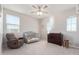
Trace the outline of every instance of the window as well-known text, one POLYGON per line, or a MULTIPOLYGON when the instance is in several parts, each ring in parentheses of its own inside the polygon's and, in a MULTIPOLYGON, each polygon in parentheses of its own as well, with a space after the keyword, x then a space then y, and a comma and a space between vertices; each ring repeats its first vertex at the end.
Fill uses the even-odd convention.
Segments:
POLYGON ((77 31, 77 17, 73 16, 70 16, 67 20, 67 31, 77 31))
POLYGON ((51 33, 50 32, 54 26, 54 20, 51 16, 47 24, 47 33, 51 33))
POLYGON ((20 28, 19 29, 20 25, 20 18, 17 16, 7 14, 6 17, 6 24, 7 32, 19 32, 20 28))

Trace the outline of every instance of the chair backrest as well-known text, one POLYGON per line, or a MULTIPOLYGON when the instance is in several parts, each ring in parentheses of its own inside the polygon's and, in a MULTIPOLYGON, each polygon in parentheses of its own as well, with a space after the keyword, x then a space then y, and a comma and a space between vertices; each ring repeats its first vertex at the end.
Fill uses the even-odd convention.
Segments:
POLYGON ((26 39, 30 38, 28 39, 35 38, 40 38, 39 34, 31 31, 29 32, 24 32, 23 35, 24 38, 26 39))
POLYGON ((24 39, 31 39, 31 33, 29 32, 24 32, 23 35, 24 39))
POLYGON ((15 37, 14 33, 7 33, 6 36, 7 39, 10 40, 16 40, 16 35, 15 37))

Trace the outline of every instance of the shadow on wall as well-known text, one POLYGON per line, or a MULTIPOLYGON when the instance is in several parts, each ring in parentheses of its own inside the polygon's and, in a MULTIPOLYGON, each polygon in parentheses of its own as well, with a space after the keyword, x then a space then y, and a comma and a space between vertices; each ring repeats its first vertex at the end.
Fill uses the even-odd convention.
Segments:
POLYGON ((62 35, 64 35, 63 38, 65 40, 69 40, 69 46, 71 47, 74 43, 74 38, 71 36, 67 34, 68 35, 64 34, 62 35))
POLYGON ((7 48, 7 42, 6 44, 7 41, 6 34, 3 34, 2 43, 2 51, 7 48))

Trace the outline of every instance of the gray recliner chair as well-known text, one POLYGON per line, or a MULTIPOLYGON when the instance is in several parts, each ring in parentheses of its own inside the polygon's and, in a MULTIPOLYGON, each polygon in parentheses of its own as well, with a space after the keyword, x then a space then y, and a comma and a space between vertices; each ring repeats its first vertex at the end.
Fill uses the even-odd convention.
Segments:
POLYGON ((27 43, 31 43, 36 42, 40 40, 40 37, 38 33, 35 33, 31 31, 23 33, 24 42, 27 43))
POLYGON ((20 48, 23 44, 24 42, 23 38, 18 38, 13 34, 15 33, 8 33, 7 32, 6 37, 8 41, 7 42, 7 46, 12 49, 20 48))

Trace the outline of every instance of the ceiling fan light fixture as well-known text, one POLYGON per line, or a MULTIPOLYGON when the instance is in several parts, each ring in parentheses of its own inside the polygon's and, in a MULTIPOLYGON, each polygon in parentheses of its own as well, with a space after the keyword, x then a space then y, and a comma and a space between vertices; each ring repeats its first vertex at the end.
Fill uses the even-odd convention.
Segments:
POLYGON ((43 16, 43 12, 39 11, 38 13, 37 11, 37 15, 41 16, 42 14, 43 16))
POLYGON ((37 10, 32 11, 32 13, 37 15, 40 16, 47 14, 48 12, 44 10, 49 6, 45 5, 32 5, 33 8, 37 10))

